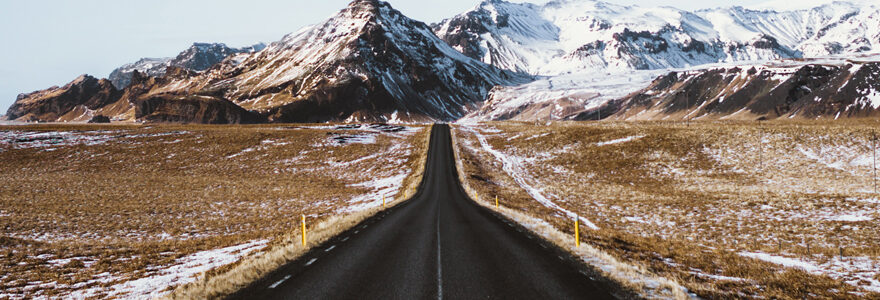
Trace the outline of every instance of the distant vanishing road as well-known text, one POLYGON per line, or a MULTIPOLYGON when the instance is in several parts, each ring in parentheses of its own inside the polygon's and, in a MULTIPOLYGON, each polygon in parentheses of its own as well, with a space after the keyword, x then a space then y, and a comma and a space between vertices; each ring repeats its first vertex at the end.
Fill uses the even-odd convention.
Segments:
POLYGON ((299 259, 286 265, 231 297, 235 299, 543 299, 612 299, 612 288, 589 276, 564 252, 524 231, 514 224, 509 224, 468 198, 458 180, 448 125, 435 125, 431 137, 424 180, 417 195, 408 202, 380 213, 312 250, 299 259))

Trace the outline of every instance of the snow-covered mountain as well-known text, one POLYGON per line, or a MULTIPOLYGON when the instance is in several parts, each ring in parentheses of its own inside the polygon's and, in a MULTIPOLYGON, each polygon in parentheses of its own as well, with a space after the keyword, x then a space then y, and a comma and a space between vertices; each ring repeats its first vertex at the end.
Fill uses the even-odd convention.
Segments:
POLYGON ((479 105, 491 88, 497 85, 512 85, 530 81, 529 76, 499 69, 463 55, 435 36, 428 25, 408 18, 384 2, 372 0, 357 0, 326 21, 286 36, 258 53, 225 61, 205 74, 170 84, 155 93, 174 93, 192 92, 231 100, 242 107, 266 115, 270 121, 289 122, 342 120, 357 121, 412 120, 456 120, 479 105))
POLYGON ((166 69, 170 66, 180 67, 195 71, 203 71, 218 63, 231 55, 245 53, 251 53, 260 51, 266 47, 262 42, 251 46, 240 48, 231 48, 222 43, 194 43, 192 46, 180 53, 176 57, 158 58, 143 58, 134 63, 126 64, 116 69, 109 74, 109 79, 117 88, 121 89, 127 87, 130 83, 133 71, 136 70, 141 73, 156 77, 164 75, 166 69))
POLYGON ((752 10, 736 7, 694 11, 685 11, 670 7, 652 7, 624 6, 589 0, 555 0, 542 5, 506 2, 501 0, 487 0, 471 10, 432 26, 437 35, 466 55, 503 68, 543 75, 554 75, 592 71, 598 69, 622 70, 680 68, 711 63, 767 60, 862 52, 880 49, 880 5, 836 2, 811 9, 779 12, 766 10, 752 10))
POLYGON ((759 65, 766 62, 784 59, 825 56, 850 57, 880 50, 880 5, 866 1, 829 3, 811 9, 789 10, 752 10, 740 7, 710 9, 689 12, 669 7, 654 7, 624 6, 589 0, 555 0, 542 5, 489 0, 467 12, 433 25, 435 32, 462 53, 503 68, 548 76, 532 83, 511 87, 498 87, 491 92, 484 106, 466 116, 464 120, 488 120, 511 119, 521 120, 607 117, 617 109, 609 101, 622 98, 649 85, 653 79, 670 69, 701 70, 713 65, 759 65))
MULTIPOLYGON (((814 57, 837 57, 833 80, 845 81, 848 87, 872 87, 873 76, 846 76, 857 73, 839 62, 880 51, 880 5, 869 2, 835 2, 810 9, 771 11, 738 7, 685 11, 669 7, 624 6, 589 0, 555 0, 542 5, 489 0, 469 11, 431 26, 408 18, 387 3, 375 0, 356 0, 325 21, 291 34, 265 48, 232 49, 220 44, 196 44, 173 59, 145 59, 114 71, 112 86, 94 78, 81 78, 66 86, 20 95, 8 114, 8 118, 46 121, 81 120, 100 113, 121 120, 224 123, 259 122, 387 121, 396 122, 519 119, 600 119, 616 113, 638 111, 632 104, 638 96, 652 107, 639 115, 654 118, 675 118, 673 111, 663 107, 668 103, 652 94, 658 82, 675 82, 675 86, 662 88, 665 93, 713 88, 706 84, 691 85, 695 79, 723 86, 732 84, 716 78, 740 66, 767 68, 769 62, 786 61, 807 69, 819 66, 814 57)), ((860 91, 839 94, 862 98, 838 99, 831 93, 818 95, 818 100, 853 104, 868 96, 860 91)), ((758 116, 770 118, 791 114, 790 110, 774 108, 785 113, 773 115, 759 108, 746 118, 758 116)), ((728 94, 716 93, 718 97, 692 100, 732 103, 728 94)), ((797 116, 820 116, 815 110, 799 110, 797 116)), ((777 78, 794 72, 766 69, 777 78)), ((767 104, 780 100, 761 96, 767 104)), ((765 104, 746 103, 751 109, 765 104)), ((771 85, 753 85, 772 90, 771 85)))
MULTIPOLYGON (((615 113, 611 119, 641 120, 662 119, 676 120, 693 119, 740 119, 745 120, 787 118, 801 118, 805 119, 869 117, 880 117, 880 56, 867 56, 850 59, 816 59, 781 61, 763 65, 710 68, 702 70, 671 72, 657 78, 647 88, 607 104, 615 113)), ((581 114, 573 119, 591 118, 581 114)))
MULTIPOLYGON (((529 75, 500 69, 459 53, 434 34, 428 25, 408 18, 387 3, 375 0, 356 0, 324 22, 288 35, 259 52, 232 55, 202 72, 192 71, 206 65, 190 64, 202 53, 210 53, 197 46, 167 63, 160 77, 132 68, 131 83, 123 90, 107 89, 117 96, 100 103, 125 103, 133 109, 122 116, 110 116, 119 119, 166 122, 207 122, 211 123, 268 121, 274 122, 375 121, 407 122, 412 121, 454 121, 480 106, 492 87, 523 84, 534 79, 529 75)), ((55 121, 57 116, 67 115, 70 107, 80 107, 87 100, 74 97, 58 99, 53 96, 76 89, 76 84, 59 89, 22 96, 16 103, 65 103, 66 110, 51 114, 39 113, 44 107, 40 105, 27 106, 11 115, 26 116, 34 120, 55 121)), ((88 112, 100 111, 101 107, 87 106, 88 112)))

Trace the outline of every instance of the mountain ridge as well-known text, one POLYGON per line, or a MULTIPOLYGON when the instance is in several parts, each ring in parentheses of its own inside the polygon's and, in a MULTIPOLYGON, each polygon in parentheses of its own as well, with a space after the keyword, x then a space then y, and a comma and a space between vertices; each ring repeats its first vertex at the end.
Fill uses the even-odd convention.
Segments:
POLYGON ((196 71, 203 71, 222 61, 228 56, 243 53, 259 52, 267 46, 263 43, 258 43, 253 45, 240 48, 231 48, 222 43, 203 43, 197 42, 192 44, 189 48, 181 52, 176 57, 156 58, 143 58, 135 62, 123 65, 113 70, 107 78, 119 89, 127 87, 131 79, 132 72, 136 70, 141 73, 147 74, 151 76, 160 76, 164 75, 166 69, 170 66, 180 67, 196 71))
POLYGON ((261 51, 231 56, 201 72, 169 65, 162 76, 148 76, 125 88, 122 97, 135 111, 127 119, 155 122, 214 122, 262 121, 274 122, 379 121, 406 122, 453 121, 480 105, 486 94, 495 86, 521 84, 531 80, 531 76, 499 69, 460 54, 437 37, 425 23, 410 19, 385 2, 374 0, 356 0, 324 22, 287 35, 261 51), (219 112, 205 112, 205 110, 223 110, 219 112))
POLYGON ((614 69, 621 70, 678 68, 713 63, 809 57, 880 50, 880 6, 851 4, 847 2, 836 2, 811 9, 783 12, 751 10, 740 6, 689 11, 668 7, 646 7, 617 5, 599 1, 557 0, 541 5, 493 0, 483 2, 475 8, 431 26, 438 36, 466 55, 503 68, 550 76, 595 69, 614 69))
MULTIPOLYGON (((197 43, 173 59, 145 59, 118 69, 117 76, 127 70, 129 78, 122 89, 92 79, 19 96, 7 114, 10 119, 41 121, 78 121, 94 114, 109 114, 114 120, 160 122, 433 122, 438 121, 603 119, 621 110, 633 110, 626 100, 653 87, 650 82, 662 79, 684 85, 695 78, 710 78, 718 67, 771 65, 789 61, 801 66, 823 63, 813 57, 833 59, 864 57, 880 45, 880 9, 878 5, 837 2, 810 9, 778 12, 733 7, 687 11, 666 7, 622 6, 599 1, 557 0, 544 4, 512 3, 500 0, 487 0, 470 10, 432 25, 408 18, 385 2, 376 0, 356 0, 321 23, 302 28, 262 48, 233 49, 221 44, 197 43), (670 70, 690 76, 669 76, 670 70)), ((838 101, 824 93, 819 101, 838 101)), ((854 80, 870 80, 871 76, 850 76, 854 80)), ((666 110, 671 115, 654 114, 656 118, 669 118, 674 112, 666 110)), ((842 69, 831 73, 849 74, 842 69)))

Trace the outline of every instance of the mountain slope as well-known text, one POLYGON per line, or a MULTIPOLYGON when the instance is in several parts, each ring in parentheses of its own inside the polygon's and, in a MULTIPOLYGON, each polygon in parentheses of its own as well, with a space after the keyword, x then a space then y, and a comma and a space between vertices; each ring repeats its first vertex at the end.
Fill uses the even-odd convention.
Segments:
POLYGON ((880 62, 848 60, 836 63, 822 62, 802 62, 765 66, 714 68, 704 70, 684 72, 671 72, 658 78, 647 88, 609 104, 619 110, 611 119, 645 120, 660 119, 682 120, 687 119, 746 119, 805 118, 803 119, 870 117, 880 116, 880 62))
POLYGON ((449 121, 457 119, 480 103, 493 86, 523 83, 531 80, 528 76, 498 69, 462 55, 437 38, 426 24, 408 18, 383 1, 357 0, 323 23, 304 29, 268 46, 265 50, 240 59, 228 60, 202 75, 176 82, 158 92, 176 94, 190 92, 228 99, 249 110, 260 112, 274 122, 313 122, 337 120, 366 121, 403 120, 408 121, 442 120, 449 121))
POLYGON ((741 7, 723 8, 690 12, 667 7, 622 6, 598 1, 576 0, 555 0, 542 5, 511 3, 499 0, 488 0, 471 10, 432 26, 439 36, 466 55, 503 68, 545 75, 555 75, 599 69, 621 70, 679 68, 711 63, 762 60, 863 52, 878 48, 880 41, 880 6, 839 2, 807 10, 781 12, 748 10, 741 7))
POLYGON ((112 71, 108 78, 112 82, 114 86, 120 89, 127 87, 130 83, 132 74, 135 71, 155 77, 162 76, 169 66, 179 67, 195 71, 202 71, 207 69, 220 62, 231 55, 243 53, 250 53, 257 52, 265 48, 265 45, 261 43, 252 46, 240 48, 231 48, 222 43, 194 43, 191 47, 178 54, 176 57, 160 58, 144 58, 134 63, 126 64, 112 71))
MULTIPOLYGON (((99 110, 118 101, 122 94, 107 79, 100 79, 87 75, 82 75, 63 87, 52 87, 48 89, 27 94, 20 94, 7 112, 8 120, 31 121, 87 121, 99 110)), ((121 114, 127 113, 126 109, 114 110, 114 113, 121 114)))
MULTIPOLYGON (((132 109, 124 116, 112 115, 117 119, 163 122, 181 122, 230 123, 267 121, 274 122, 376 121, 406 122, 411 121, 453 121, 479 106, 493 87, 500 85, 515 85, 532 81, 532 76, 500 69, 470 58, 456 51, 436 36, 426 24, 408 18, 384 2, 373 0, 356 0, 326 21, 289 35, 258 52, 232 55, 200 72, 193 71, 224 55, 200 55, 219 51, 207 51, 198 45, 161 67, 162 75, 155 76, 134 70, 126 88, 120 91, 110 87, 116 97, 112 98, 132 109)), ((56 114, 39 114, 34 120, 52 121, 70 107, 66 106, 56 114)), ((63 101, 78 105, 86 102, 85 95, 63 101)), ((26 96, 16 101, 25 104, 36 100, 26 96)))

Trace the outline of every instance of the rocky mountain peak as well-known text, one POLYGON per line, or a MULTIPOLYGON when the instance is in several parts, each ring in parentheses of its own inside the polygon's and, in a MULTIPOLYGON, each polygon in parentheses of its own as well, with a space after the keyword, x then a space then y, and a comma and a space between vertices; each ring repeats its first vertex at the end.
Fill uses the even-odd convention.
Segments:
POLYGON ((222 43, 200 43, 198 42, 193 44, 188 48, 172 58, 143 58, 134 63, 124 65, 116 69, 110 74, 109 79, 116 87, 121 89, 131 84, 131 78, 134 71, 138 71, 144 75, 155 77, 163 76, 168 68, 172 66, 183 68, 194 71, 203 71, 212 67, 230 56, 242 53, 251 53, 260 51, 266 48, 266 44, 260 43, 248 47, 238 48, 232 48, 222 43))
POLYGON ((96 84, 98 81, 98 79, 90 75, 86 74, 82 74, 69 83, 68 84, 67 86, 79 85, 88 84, 96 84))
POLYGON ((453 120, 463 115, 469 105, 476 106, 494 85, 528 81, 528 76, 500 70, 467 57, 456 51, 437 37, 425 23, 408 18, 385 2, 372 0, 357 0, 323 22, 286 36, 263 51, 251 55, 234 64, 183 86, 188 89, 201 86, 201 82, 210 81, 224 84, 209 85, 211 95, 220 95, 249 110, 260 111, 268 115, 270 121, 288 122, 341 120, 382 121, 396 118, 414 120, 453 120))

